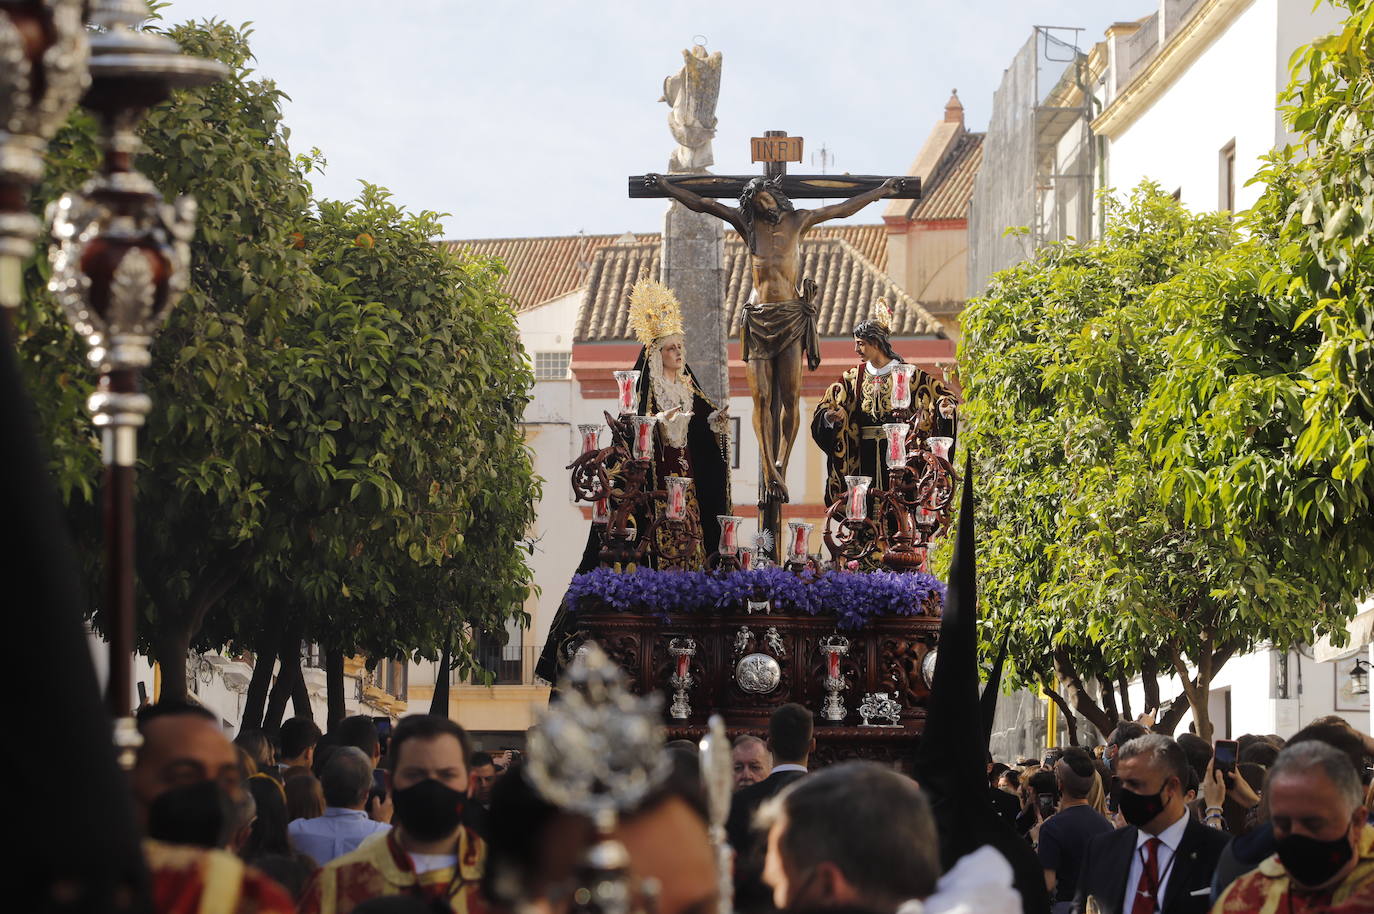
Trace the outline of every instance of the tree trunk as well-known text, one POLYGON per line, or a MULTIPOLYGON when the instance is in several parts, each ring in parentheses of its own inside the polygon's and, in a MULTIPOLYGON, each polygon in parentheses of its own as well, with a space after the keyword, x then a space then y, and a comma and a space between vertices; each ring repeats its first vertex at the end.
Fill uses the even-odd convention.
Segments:
POLYGON ((1118 677, 1121 711, 1121 719, 1127 721, 1134 720, 1134 716, 1132 712, 1130 703, 1129 684, 1124 674, 1118 677))
POLYGON ((1161 700, 1158 679, 1158 665, 1156 657, 1147 652, 1142 654, 1141 667, 1144 706, 1142 710, 1142 715, 1154 711, 1158 712, 1161 708, 1161 700))
POLYGON ((273 681, 273 674, 277 659, 280 636, 279 626, 273 626, 264 631, 261 646, 256 658, 252 675, 247 692, 240 730, 262 729, 264 713, 269 691, 273 681))
POLYGON ((1082 681, 1065 650, 1055 650, 1053 658, 1056 673, 1059 678, 1061 687, 1068 693, 1067 697, 1076 711, 1097 729, 1105 739, 1115 725, 1111 718, 1097 705, 1087 693, 1082 681))
POLYGON ((298 717, 304 717, 313 721, 314 717, 313 708, 308 687, 303 675, 303 671, 298 657, 297 662, 298 673, 291 692, 294 715, 298 717))
POLYGON ((188 694, 186 679, 186 664, 191 642, 199 631, 208 612, 222 600, 239 578, 241 570, 232 551, 226 554, 200 576, 185 601, 175 601, 157 583, 159 569, 147 567, 146 550, 142 550, 139 576, 158 610, 156 631, 152 634, 154 658, 162 668, 162 687, 159 700, 186 701, 188 694))
POLYGON ((263 724, 264 730, 277 731, 280 727, 287 703, 290 699, 298 681, 301 677, 299 649, 300 639, 298 630, 292 628, 283 633, 279 652, 280 666, 276 682, 269 697, 263 724))
POLYGON ((161 689, 157 701, 186 702, 188 698, 187 673, 187 660, 193 635, 190 625, 191 619, 186 615, 170 614, 159 623, 154 644, 155 661, 161 666, 161 689))
POLYGON ((327 701, 327 728, 331 730, 346 717, 344 690, 345 686, 343 651, 336 649, 328 649, 325 654, 327 701))
POLYGON ((1119 723, 1121 718, 1117 705, 1114 685, 1109 677, 1099 675, 1097 679, 1100 692, 1100 703, 1109 718, 1119 723))
POLYGON ((1191 706, 1184 695, 1180 695, 1173 700, 1166 709, 1161 709, 1152 730, 1157 733, 1172 736, 1183 716, 1191 706))

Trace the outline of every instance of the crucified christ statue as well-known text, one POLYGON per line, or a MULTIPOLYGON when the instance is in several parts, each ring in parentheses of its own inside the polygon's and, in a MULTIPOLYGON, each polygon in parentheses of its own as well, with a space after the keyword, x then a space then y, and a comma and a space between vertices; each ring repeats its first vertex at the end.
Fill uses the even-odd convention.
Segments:
POLYGON ((733 227, 747 243, 750 254, 754 292, 754 301, 745 308, 742 332, 742 348, 754 407, 753 424, 760 447, 764 484, 759 488, 778 503, 787 502, 786 470, 800 423, 799 401, 804 350, 810 371, 820 364, 813 281, 800 276, 800 240, 816 224, 854 214, 871 202, 905 192, 907 180, 900 177, 888 178, 879 185, 840 202, 812 210, 796 209, 783 191, 781 181, 758 176, 746 182, 737 207, 726 206, 708 197, 703 197, 656 174, 646 174, 643 183, 692 210, 717 217, 733 227))

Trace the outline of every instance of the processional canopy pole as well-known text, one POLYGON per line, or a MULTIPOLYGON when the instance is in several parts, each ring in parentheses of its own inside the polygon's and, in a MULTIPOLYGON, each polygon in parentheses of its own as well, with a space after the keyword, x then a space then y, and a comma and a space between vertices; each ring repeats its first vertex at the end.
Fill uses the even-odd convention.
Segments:
POLYGON ((718 890, 717 914, 733 914, 733 852, 728 842, 726 825, 731 805, 733 786, 733 768, 730 743, 727 736, 724 720, 719 714, 712 714, 708 721, 707 731, 699 743, 701 776, 708 808, 709 834, 717 856, 718 890))
POLYGON ((105 561, 104 607, 108 615, 111 662, 107 701, 117 721, 116 740, 127 750, 136 739, 130 714, 134 641, 134 470, 137 458, 137 433, 153 403, 141 390, 140 373, 151 363, 151 340, 189 283, 189 243, 194 234, 195 202, 185 196, 168 205, 152 182, 133 167, 140 144, 136 130, 150 107, 164 101, 173 90, 210 84, 225 78, 229 69, 220 62, 185 55, 171 38, 139 29, 150 13, 145 0, 98 0, 90 7, 90 88, 80 102, 100 120, 101 172, 78 191, 67 193, 48 208, 52 234, 50 290, 89 349, 89 360, 100 373, 98 388, 87 402, 95 425, 101 429, 104 465, 105 561))

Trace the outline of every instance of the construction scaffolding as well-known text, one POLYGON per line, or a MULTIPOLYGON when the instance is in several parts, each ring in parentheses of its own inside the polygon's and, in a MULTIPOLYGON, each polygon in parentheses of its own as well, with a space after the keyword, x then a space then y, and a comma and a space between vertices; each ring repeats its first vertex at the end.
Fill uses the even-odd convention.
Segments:
POLYGON ((1079 46, 1082 29, 1038 26, 1005 72, 994 99, 984 151, 984 161, 975 184, 970 211, 969 293, 982 294, 992 274, 1030 257, 1044 245, 1071 238, 1083 242, 1092 236, 1093 194, 1095 182, 1095 145, 1090 126, 1095 104, 1090 82, 1087 55, 1079 46))

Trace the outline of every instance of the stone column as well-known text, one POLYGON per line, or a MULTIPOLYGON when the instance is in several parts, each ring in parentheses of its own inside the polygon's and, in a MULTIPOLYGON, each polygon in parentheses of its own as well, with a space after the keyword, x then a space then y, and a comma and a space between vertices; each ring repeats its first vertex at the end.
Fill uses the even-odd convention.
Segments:
POLYGON ((726 277, 723 256, 724 223, 713 216, 693 212, 674 201, 666 212, 662 246, 662 282, 672 290, 680 302, 687 339, 687 358, 707 398, 722 408, 728 401, 728 316, 725 305, 726 277))

